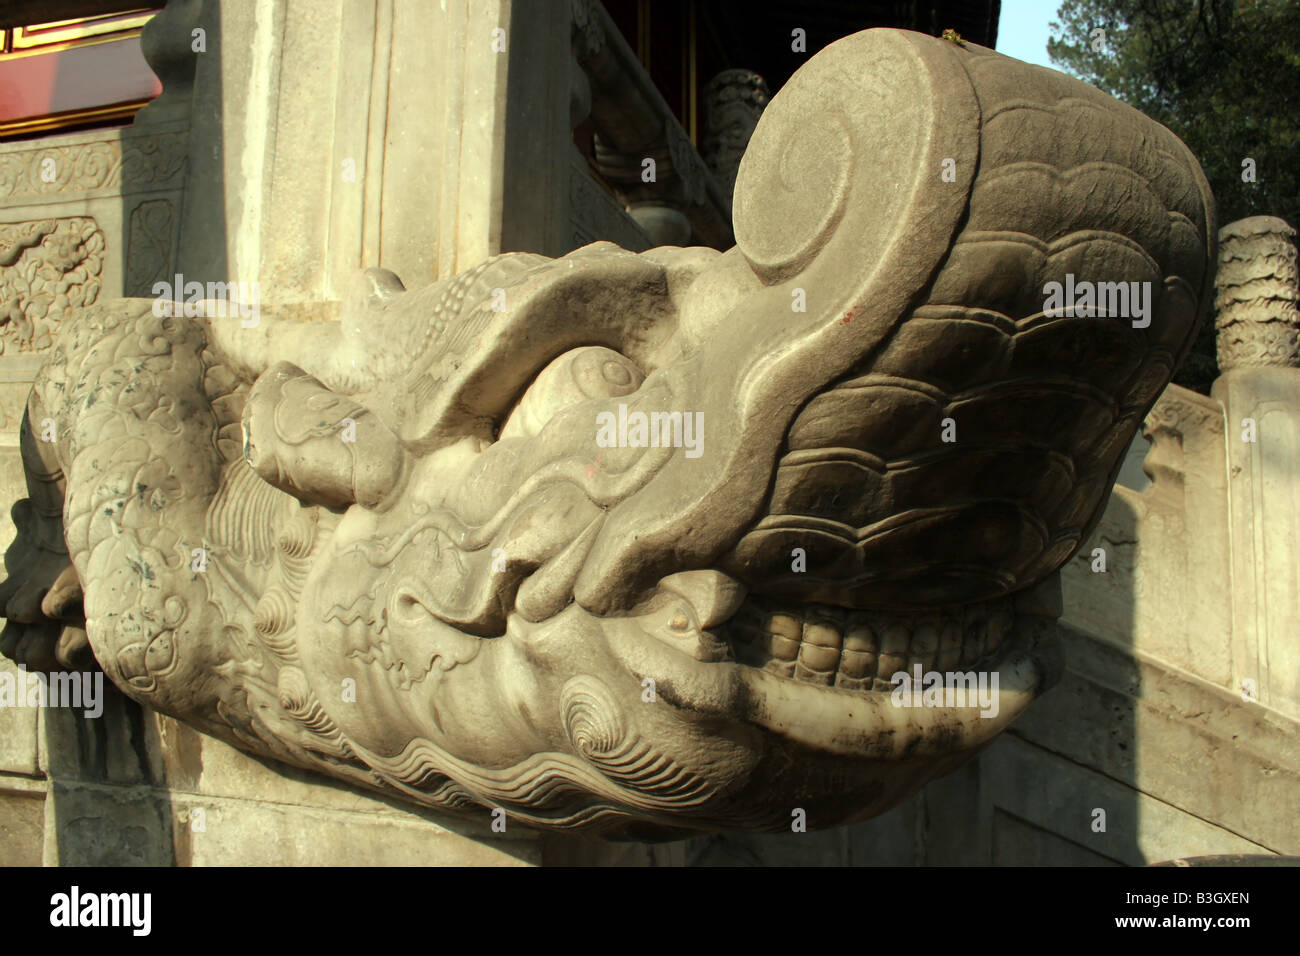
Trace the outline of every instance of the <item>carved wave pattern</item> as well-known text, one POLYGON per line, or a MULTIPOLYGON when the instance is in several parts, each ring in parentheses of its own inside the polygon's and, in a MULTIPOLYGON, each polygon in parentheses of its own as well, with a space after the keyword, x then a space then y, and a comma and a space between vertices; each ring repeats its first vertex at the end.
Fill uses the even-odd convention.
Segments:
POLYGON ((427 739, 414 739, 398 754, 391 757, 372 752, 352 742, 351 747, 391 787, 421 803, 459 811, 477 807, 503 807, 522 822, 564 829, 613 830, 631 820, 653 820, 665 826, 681 825, 675 814, 692 807, 692 815, 705 814, 718 795, 706 779, 653 750, 650 745, 627 726, 612 695, 597 678, 584 674, 571 679, 562 691, 560 704, 565 727, 577 755, 555 751, 538 754, 506 768, 482 767, 462 761, 427 739))

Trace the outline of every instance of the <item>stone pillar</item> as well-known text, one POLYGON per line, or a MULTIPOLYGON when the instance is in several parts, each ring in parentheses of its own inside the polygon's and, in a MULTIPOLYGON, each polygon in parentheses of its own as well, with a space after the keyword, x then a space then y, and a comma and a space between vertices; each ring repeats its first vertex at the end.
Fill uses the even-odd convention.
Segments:
POLYGON ((1295 557, 1300 536, 1300 318, 1295 229, 1274 217, 1254 217, 1232 223, 1221 230, 1216 306, 1218 359, 1222 373, 1212 392, 1226 408, 1230 522, 1234 681, 1243 694, 1291 717, 1300 717, 1300 566, 1295 557))
POLYGON ((716 74, 706 86, 704 96, 704 130, 702 152, 703 158, 728 197, 732 194, 740 161, 761 116, 771 97, 767 84, 759 74, 743 69, 729 69, 716 74))
POLYGON ((275 0, 223 3, 206 0, 197 23, 207 36, 194 79, 190 185, 181 243, 181 273, 200 281, 258 281, 262 306, 290 307, 340 299, 350 277, 367 266, 391 269, 412 289, 452 275, 502 251, 525 250, 558 256, 567 250, 565 191, 568 183, 569 17, 564 0, 322 0, 304 5, 275 0))

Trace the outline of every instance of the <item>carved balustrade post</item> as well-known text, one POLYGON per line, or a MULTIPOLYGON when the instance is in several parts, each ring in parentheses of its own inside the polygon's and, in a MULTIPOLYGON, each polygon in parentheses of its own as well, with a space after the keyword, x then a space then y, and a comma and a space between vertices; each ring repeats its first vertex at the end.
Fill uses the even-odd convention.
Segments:
POLYGON ((1217 347, 1221 374, 1212 391, 1226 409, 1232 567, 1231 595, 1234 608, 1234 678, 1244 695, 1257 695, 1260 702, 1294 717, 1300 715, 1300 569, 1294 562, 1295 543, 1300 539, 1300 309, 1295 230, 1276 217, 1252 217, 1229 224, 1221 230, 1216 302, 1217 347))

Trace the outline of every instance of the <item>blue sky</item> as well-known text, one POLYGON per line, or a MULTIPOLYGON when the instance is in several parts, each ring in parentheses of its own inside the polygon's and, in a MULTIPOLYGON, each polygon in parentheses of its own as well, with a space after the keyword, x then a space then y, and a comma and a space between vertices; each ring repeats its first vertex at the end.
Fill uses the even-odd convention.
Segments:
POLYGON ((1060 0, 1002 0, 996 47, 998 52, 1028 62, 1054 68, 1048 56, 1046 46, 1049 35, 1048 24, 1054 19, 1060 0))

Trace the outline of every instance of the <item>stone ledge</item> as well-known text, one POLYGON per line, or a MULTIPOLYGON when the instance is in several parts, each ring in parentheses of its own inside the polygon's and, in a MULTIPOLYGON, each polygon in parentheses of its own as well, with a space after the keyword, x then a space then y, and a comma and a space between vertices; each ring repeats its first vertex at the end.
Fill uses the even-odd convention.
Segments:
MULTIPOLYGON (((1089 852, 1124 864, 1141 865, 1173 856, 1215 853, 1269 853, 1270 849, 1187 812, 1147 792, 1141 792, 1031 742, 1013 729, 981 757, 982 783, 989 788, 993 807, 1089 852), (1106 831, 1097 833, 1092 829, 1095 808, 1106 810, 1106 831)), ((994 846, 993 858, 1000 856, 994 846)))
POLYGON ((272 804, 263 801, 190 794, 153 787, 55 782, 48 795, 47 833, 47 862, 62 865, 256 865, 260 866, 417 865, 535 865, 541 863, 541 844, 533 836, 501 835, 479 840, 423 820, 404 818, 400 813, 364 813, 272 804))
MULTIPOLYGON (((1226 691, 1152 661, 1131 658, 1132 671, 1124 677, 1123 653, 1099 640, 1074 632, 1062 681, 1017 722, 1011 733, 1025 742, 1055 754, 1202 822, 1273 852, 1295 853, 1300 840, 1291 821, 1300 818, 1300 766, 1295 733, 1288 718, 1254 704, 1244 704, 1226 691), (1096 728, 1107 728, 1106 736, 1095 734, 1096 728)), ((1161 859, 1185 852, 1169 845, 1161 859)), ((1217 849, 1203 852, 1239 852, 1217 849)))

